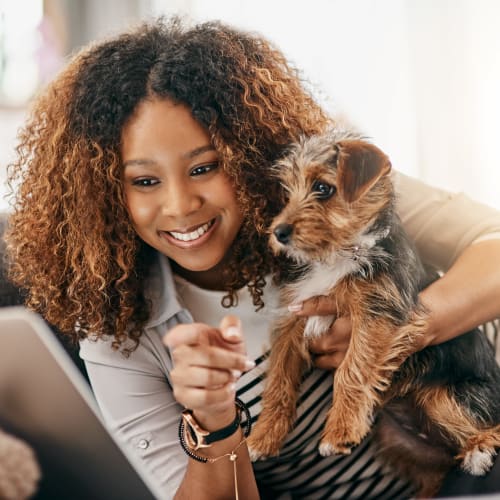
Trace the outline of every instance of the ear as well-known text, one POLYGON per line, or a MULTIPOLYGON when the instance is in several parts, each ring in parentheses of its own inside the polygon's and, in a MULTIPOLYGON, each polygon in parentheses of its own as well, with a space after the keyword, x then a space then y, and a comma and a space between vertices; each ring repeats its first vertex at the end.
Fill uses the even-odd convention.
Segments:
POLYGON ((338 151, 337 168, 337 188, 341 196, 349 203, 351 203, 359 199, 373 187, 380 178, 391 170, 391 164, 387 156, 377 147, 369 143, 359 140, 350 140, 337 142, 338 151))

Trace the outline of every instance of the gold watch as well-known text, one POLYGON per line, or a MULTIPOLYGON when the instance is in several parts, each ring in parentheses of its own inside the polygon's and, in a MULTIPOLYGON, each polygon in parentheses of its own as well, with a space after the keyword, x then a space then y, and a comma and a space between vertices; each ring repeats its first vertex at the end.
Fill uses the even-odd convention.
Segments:
POLYGON ((215 442, 222 440, 230 436, 236 432, 240 425, 241 419, 241 408, 236 404, 236 415, 234 421, 227 426, 216 431, 210 432, 202 428, 195 418, 193 414, 192 410, 187 409, 182 412, 183 432, 183 437, 188 447, 192 450, 196 450, 209 447, 215 442))

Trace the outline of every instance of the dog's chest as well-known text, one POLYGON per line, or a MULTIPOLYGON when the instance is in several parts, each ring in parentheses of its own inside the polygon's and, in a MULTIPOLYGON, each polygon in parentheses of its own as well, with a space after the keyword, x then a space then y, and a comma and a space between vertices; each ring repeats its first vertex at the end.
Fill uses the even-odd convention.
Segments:
POLYGON ((357 271, 359 266, 355 259, 339 257, 334 264, 315 263, 308 272, 295 282, 287 285, 284 296, 287 303, 302 302, 314 296, 321 295, 326 295, 346 276, 357 271))
MULTIPOLYGON (((334 265, 328 265, 321 263, 314 264, 308 272, 298 280, 292 284, 287 285, 283 292, 284 305, 302 302, 314 296, 329 294, 332 290, 343 278, 357 270, 359 266, 353 259, 347 258, 339 258, 334 265)), ((332 314, 324 316, 311 316, 307 318, 303 334, 305 338, 317 337, 322 335, 330 329, 331 325, 335 318, 332 314)))

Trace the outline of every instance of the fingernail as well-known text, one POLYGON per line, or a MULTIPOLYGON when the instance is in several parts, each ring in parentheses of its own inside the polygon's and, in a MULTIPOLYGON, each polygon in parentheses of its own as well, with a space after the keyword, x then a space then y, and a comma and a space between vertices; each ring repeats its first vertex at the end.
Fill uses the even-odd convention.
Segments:
POLYGON ((297 312, 301 311, 303 307, 303 303, 297 303, 295 304, 291 304, 288 306, 288 310, 291 312, 297 312))
POLYGON ((256 363, 252 360, 247 359, 245 362, 245 370, 247 371, 253 369, 256 365, 256 363))
POLYGON ((242 374, 242 372, 238 370, 233 370, 235 369, 231 370, 231 373, 234 379, 236 380, 240 378, 242 374))
POLYGON ((240 329, 236 326, 229 326, 226 330, 225 337, 231 339, 235 340, 241 338, 240 329))

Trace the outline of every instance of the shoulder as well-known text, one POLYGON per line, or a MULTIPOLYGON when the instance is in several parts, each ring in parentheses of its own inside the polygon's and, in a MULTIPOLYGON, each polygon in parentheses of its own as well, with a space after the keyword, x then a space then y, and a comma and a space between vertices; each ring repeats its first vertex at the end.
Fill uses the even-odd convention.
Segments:
POLYGON ((159 374, 166 375, 172 367, 172 363, 169 351, 162 341, 162 336, 158 328, 148 328, 142 333, 137 346, 128 356, 123 353, 123 347, 133 347, 131 340, 119 349, 112 348, 112 338, 104 338, 96 340, 89 338, 85 339, 80 342, 80 357, 84 360, 86 364, 97 364, 117 368, 142 372, 152 374, 159 374))

